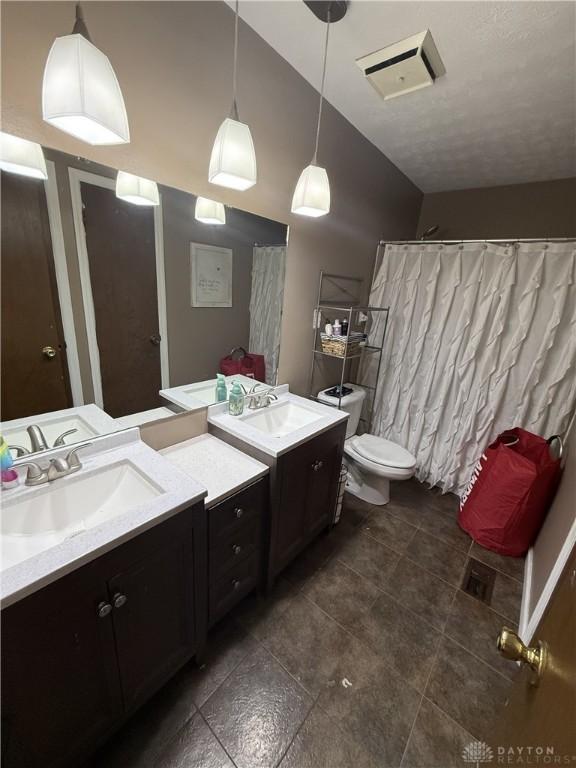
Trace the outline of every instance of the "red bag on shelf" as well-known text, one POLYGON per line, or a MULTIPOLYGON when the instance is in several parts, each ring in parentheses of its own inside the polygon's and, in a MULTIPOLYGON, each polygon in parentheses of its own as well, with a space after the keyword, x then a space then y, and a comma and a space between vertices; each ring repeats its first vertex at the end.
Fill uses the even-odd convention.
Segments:
POLYGON ((253 378, 258 381, 265 382, 265 359, 263 355, 252 353, 248 353, 242 347, 233 349, 229 355, 221 359, 219 368, 219 372, 227 376, 241 374, 253 378), (242 353, 238 356, 234 356, 238 353, 242 353))
POLYGON ((557 487, 561 473, 561 459, 553 457, 550 451, 550 444, 557 436, 545 439, 520 428, 515 428, 504 432, 489 446, 476 465, 470 482, 461 500, 458 523, 477 542, 487 548, 504 555, 521 556, 525 554, 534 541, 542 524, 557 487))

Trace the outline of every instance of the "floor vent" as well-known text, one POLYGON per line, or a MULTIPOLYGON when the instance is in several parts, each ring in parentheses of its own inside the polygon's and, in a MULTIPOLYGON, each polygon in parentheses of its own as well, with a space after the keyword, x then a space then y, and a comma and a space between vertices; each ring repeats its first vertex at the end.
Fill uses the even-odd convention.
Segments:
POLYGON ((462 587, 463 591, 469 594, 480 601, 490 605, 496 575, 496 571, 483 563, 473 558, 469 558, 464 577, 462 587))

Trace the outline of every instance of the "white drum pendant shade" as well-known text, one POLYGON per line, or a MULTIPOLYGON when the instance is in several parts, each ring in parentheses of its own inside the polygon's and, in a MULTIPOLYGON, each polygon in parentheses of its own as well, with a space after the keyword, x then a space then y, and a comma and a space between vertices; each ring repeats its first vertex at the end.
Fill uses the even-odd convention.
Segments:
POLYGON ((226 224, 224 204, 202 197, 198 197, 196 201, 195 210, 195 219, 205 224, 218 225, 222 225, 226 224))
POLYGON ((48 179, 45 160, 41 146, 37 143, 33 142, 8 134, 0 132, 0 170, 37 179, 48 179))
POLYGON ((293 197, 291 209, 292 213, 314 217, 322 216, 328 213, 330 209, 330 189, 328 176, 324 168, 311 164, 303 170, 299 178, 293 197))
POLYGON ((92 145, 108 145, 128 143, 130 139, 127 115, 121 90, 115 73, 107 56, 81 34, 72 34, 56 38, 49 53, 44 72, 42 94, 43 119, 63 131, 92 145))
POLYGON ((121 199, 136 205, 145 206, 159 206, 159 193, 157 185, 155 182, 120 170, 117 175, 116 186, 116 196, 121 199))
POLYGON ((214 184, 242 191, 251 187, 257 182, 257 170, 254 146, 249 126, 231 118, 226 118, 221 125, 217 134, 212 151, 209 168, 209 181, 214 184))

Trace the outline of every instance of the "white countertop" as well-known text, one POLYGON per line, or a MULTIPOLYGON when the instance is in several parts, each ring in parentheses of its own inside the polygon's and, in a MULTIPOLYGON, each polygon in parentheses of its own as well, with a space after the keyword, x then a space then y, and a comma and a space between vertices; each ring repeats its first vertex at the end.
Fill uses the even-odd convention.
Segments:
MULTIPOLYGON (((216 403, 215 389, 216 387, 216 378, 208 380, 195 382, 184 385, 160 390, 159 394, 166 400, 175 404, 185 410, 196 410, 216 403)), ((229 393, 233 382, 237 381, 242 384, 248 389, 258 382, 254 379, 241 374, 225 376, 228 393, 229 393)), ((267 385, 262 384, 263 388, 267 385)))
POLYGON ((208 494, 205 500, 206 507, 210 508, 220 501, 256 481, 268 473, 268 467, 208 433, 180 443, 163 449, 159 452, 169 461, 180 469, 189 474, 207 488, 208 494))
MULTIPOLYGON (((95 526, 64 540, 49 548, 3 570, 0 589, 2 608, 9 605, 94 559, 205 497, 207 492, 204 486, 166 460, 140 440, 138 429, 132 429, 93 440, 92 447, 84 450, 81 456, 83 468, 78 472, 54 481, 53 485, 77 482, 86 473, 121 462, 129 462, 162 491, 159 495, 95 526)), ((50 486, 27 487, 22 483, 18 488, 2 491, 2 517, 9 515, 11 503, 23 500, 25 496, 48 490, 50 486)), ((70 447, 50 451, 50 456, 65 455, 70 447)), ((41 463, 46 459, 39 457, 41 463)))
POLYGON ((272 402, 265 410, 272 410, 286 401, 293 402, 298 406, 314 413, 319 418, 285 435, 274 436, 252 426, 244 417, 248 417, 254 412, 249 410, 246 404, 243 416, 231 416, 228 412, 228 403, 219 403, 208 408, 208 422, 256 448, 266 454, 277 457, 348 419, 348 413, 339 409, 289 393, 288 385, 282 385, 273 389, 278 398, 278 402, 272 402))

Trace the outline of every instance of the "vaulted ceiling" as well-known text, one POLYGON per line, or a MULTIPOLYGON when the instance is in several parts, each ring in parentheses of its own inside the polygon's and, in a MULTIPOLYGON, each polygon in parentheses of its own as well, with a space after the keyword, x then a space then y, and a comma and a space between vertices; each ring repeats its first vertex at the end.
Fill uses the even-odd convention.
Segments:
MULTIPOLYGON (((327 100, 425 192, 556 179, 576 175, 575 131, 576 117, 575 3, 569 2, 464 2, 429 2, 351 0, 346 17, 331 28, 326 91, 327 100), (356 58, 429 28, 448 72, 431 87, 387 101, 381 100, 355 63, 356 58)), ((240 3, 240 16, 317 89, 320 83, 322 50, 325 28, 301 0, 279 1, 246 0, 240 3)))

